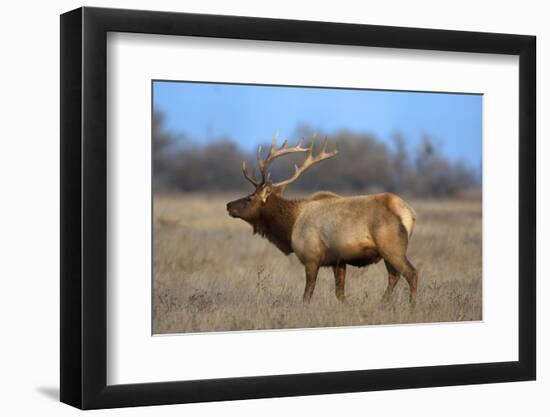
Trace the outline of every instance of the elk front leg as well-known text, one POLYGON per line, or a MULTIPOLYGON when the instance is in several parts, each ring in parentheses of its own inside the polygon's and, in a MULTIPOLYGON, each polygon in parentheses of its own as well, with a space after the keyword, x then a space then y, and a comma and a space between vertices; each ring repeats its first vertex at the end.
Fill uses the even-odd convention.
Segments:
POLYGON ((333 270, 335 281, 335 294, 338 300, 342 302, 346 302, 345 291, 345 284, 346 264, 341 265, 333 266, 333 270))
POLYGON ((306 281, 305 288, 303 296, 303 300, 305 303, 309 303, 313 294, 316 282, 319 266, 317 263, 310 262, 305 264, 306 277, 306 281))

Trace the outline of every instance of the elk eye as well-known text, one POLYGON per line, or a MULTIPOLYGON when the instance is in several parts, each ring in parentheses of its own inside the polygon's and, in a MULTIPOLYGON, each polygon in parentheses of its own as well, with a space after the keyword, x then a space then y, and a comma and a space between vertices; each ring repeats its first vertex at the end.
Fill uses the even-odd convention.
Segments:
POLYGON ((251 202, 252 200, 252 196, 248 196, 247 199, 248 202, 251 202))

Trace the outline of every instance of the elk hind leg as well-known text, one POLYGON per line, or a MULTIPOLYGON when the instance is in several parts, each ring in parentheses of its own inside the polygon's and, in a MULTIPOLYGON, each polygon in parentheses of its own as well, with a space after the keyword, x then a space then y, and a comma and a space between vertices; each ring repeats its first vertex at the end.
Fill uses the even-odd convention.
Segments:
POLYGON ((400 277, 399 273, 389 262, 385 260, 385 264, 388 274, 388 284, 382 299, 383 302, 388 302, 397 283, 400 277))
POLYGON ((409 297, 409 301, 412 306, 416 305, 416 301, 418 278, 418 274, 416 269, 410 262, 404 254, 402 256, 389 260, 390 264, 405 277, 409 285, 410 294, 409 297))
POLYGON ((418 275, 416 268, 410 262, 407 258, 406 254, 408 243, 408 237, 407 232, 403 225, 399 224, 393 226, 397 229, 387 228, 385 236, 381 236, 377 243, 380 252, 385 261, 391 265, 398 272, 405 277, 409 285, 410 293, 409 302, 414 306, 416 302, 418 275))
POLYGON ((306 278, 306 283, 303 296, 303 300, 305 303, 309 303, 313 294, 315 287, 319 267, 318 263, 313 262, 309 262, 305 264, 306 278))
POLYGON ((333 266, 333 270, 335 281, 335 294, 338 300, 342 302, 346 302, 345 291, 345 286, 346 264, 339 265, 333 266))

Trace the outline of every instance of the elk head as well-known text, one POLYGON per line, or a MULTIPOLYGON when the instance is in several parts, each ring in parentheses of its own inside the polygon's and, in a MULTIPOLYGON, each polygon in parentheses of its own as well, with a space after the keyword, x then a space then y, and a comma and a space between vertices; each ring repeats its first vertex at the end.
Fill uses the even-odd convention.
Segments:
POLYGON ((240 218, 250 223, 254 223, 258 218, 262 208, 268 201, 271 195, 282 194, 286 187, 298 179, 308 168, 317 163, 330 158, 336 155, 338 151, 326 152, 327 140, 325 140, 321 151, 318 155, 313 156, 314 139, 312 139, 310 145, 306 147, 302 147, 302 140, 295 147, 287 147, 287 139, 278 149, 276 146, 276 138, 274 138, 271 145, 269 152, 266 158, 262 160, 261 153, 261 146, 258 147, 257 158, 258 167, 261 175, 261 179, 257 181, 254 170, 249 176, 247 165, 244 160, 242 167, 244 176, 255 188, 254 192, 243 198, 231 202, 227 204, 227 209, 230 216, 240 218), (292 177, 286 180, 275 183, 271 181, 268 169, 273 160, 284 155, 302 152, 307 152, 307 157, 299 168, 296 164, 295 171, 292 177))

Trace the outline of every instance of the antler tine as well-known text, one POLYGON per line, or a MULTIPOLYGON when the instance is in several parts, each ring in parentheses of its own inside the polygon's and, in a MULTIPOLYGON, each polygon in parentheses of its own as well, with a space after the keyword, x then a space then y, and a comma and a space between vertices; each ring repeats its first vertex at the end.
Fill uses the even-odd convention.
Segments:
POLYGON ((262 147, 263 146, 259 145, 257 151, 257 156, 258 166, 261 167, 262 159, 261 155, 262 147))
POLYGON ((269 154, 271 155, 274 152, 276 148, 276 144, 278 136, 277 134, 273 137, 272 142, 270 148, 269 154))
POLYGON ((276 142, 277 136, 275 136, 271 144, 269 152, 265 159, 262 159, 261 154, 261 146, 258 147, 258 153, 257 158, 262 178, 261 184, 265 184, 268 180, 267 171, 272 161, 279 157, 292 153, 310 151, 310 148, 302 148, 302 140, 296 145, 292 147, 288 148, 288 140, 285 140, 279 148, 276 147, 276 142))
POLYGON ((277 141, 280 135, 280 132, 277 130, 274 135, 272 141, 272 146, 275 147, 277 141))
MULTIPOLYGON (((260 144, 258 147, 257 158, 257 162, 260 172, 262 179, 262 184, 265 183, 266 179, 265 174, 266 169, 264 161, 261 155, 262 146, 260 144)), ((272 152, 273 146, 273 142, 272 144, 269 153, 270 155, 272 152)), ((268 155, 267 159, 270 156, 268 155)))
POLYGON ((243 161, 242 168, 243 173, 246 179, 256 187, 254 188, 258 188, 261 184, 256 181, 255 176, 255 169, 253 172, 251 177, 248 173, 248 171, 246 161, 243 161))
POLYGON ((325 142, 324 140, 323 146, 321 152, 322 153, 326 153, 326 149, 328 144, 328 138, 325 137, 325 142))
POLYGON ((316 139, 314 134, 311 139, 311 141, 310 145, 308 149, 308 158, 312 156, 314 147, 315 145, 315 141, 316 139))
POLYGON ((272 184, 275 187, 279 187, 284 188, 299 178, 308 168, 317 163, 322 161, 333 157, 337 155, 338 151, 337 148, 330 152, 327 152, 326 149, 328 145, 328 139, 326 139, 323 145, 321 152, 317 156, 313 156, 314 139, 312 139, 310 146, 303 150, 307 150, 308 154, 306 158, 300 167, 295 164, 295 172, 293 176, 287 180, 272 184))

